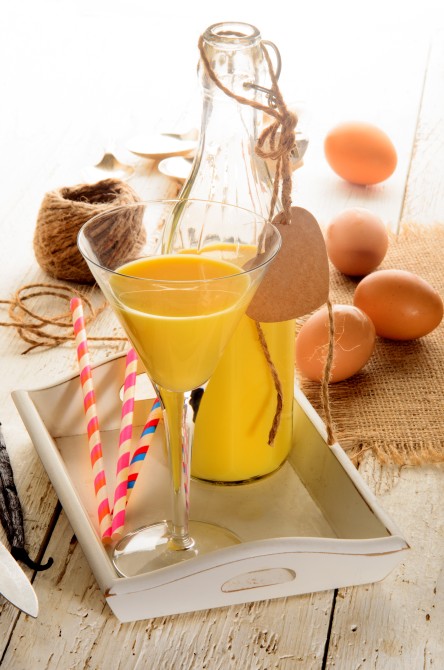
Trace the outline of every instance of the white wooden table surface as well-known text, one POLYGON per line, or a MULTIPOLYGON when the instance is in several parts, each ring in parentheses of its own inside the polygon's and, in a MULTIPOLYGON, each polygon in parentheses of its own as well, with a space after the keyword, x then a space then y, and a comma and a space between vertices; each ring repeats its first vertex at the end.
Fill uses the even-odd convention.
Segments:
MULTIPOLYGON (((322 224, 345 206, 366 205, 395 229, 401 222, 444 223, 444 34, 439 2, 311 2, 309 7, 256 2, 192 3, 169 2, 154 10, 147 1, 46 0, 9 2, 0 16, 0 299, 7 299, 24 283, 48 280, 34 259, 32 241, 37 213, 44 193, 54 187, 83 182, 83 168, 96 162, 109 136, 122 151, 129 136, 161 126, 173 128, 184 110, 199 109, 196 71, 198 35, 213 22, 238 19, 258 25, 264 37, 277 43, 283 57, 282 90, 288 101, 303 100, 309 112, 310 145, 303 168, 295 174, 294 203, 309 208, 322 224), (379 124, 391 136, 400 156, 396 173, 385 183, 369 190, 341 183, 326 164, 321 147, 325 133, 335 122, 356 118, 379 124)), ((382 583, 120 625, 106 605, 9 395, 12 389, 47 385, 77 368, 73 345, 21 355, 25 345, 12 328, 0 328, 0 416, 24 511, 28 546, 33 557, 41 550, 56 560, 50 571, 31 575, 41 606, 37 620, 21 614, 0 597, 0 665, 8 670, 88 668, 108 668, 284 670, 313 668, 414 670, 444 667, 444 473, 442 467, 404 468, 380 467, 369 454, 359 469, 381 504, 403 530, 412 547, 404 562, 382 583)), ((175 193, 178 185, 159 175, 155 162, 133 158, 137 169, 131 183, 143 198, 175 193)), ((119 349, 105 345, 92 347, 94 363, 119 349)), ((104 315, 96 327, 102 334, 115 323, 104 315)))

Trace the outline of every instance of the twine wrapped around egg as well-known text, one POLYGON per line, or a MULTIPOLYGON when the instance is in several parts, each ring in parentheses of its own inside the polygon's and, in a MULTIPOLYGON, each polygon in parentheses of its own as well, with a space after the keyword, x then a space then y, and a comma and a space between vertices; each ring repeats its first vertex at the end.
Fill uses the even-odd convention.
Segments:
MULTIPOLYGON (((43 270, 54 278, 92 285, 95 281, 77 246, 77 235, 83 224, 94 216, 119 206, 139 203, 140 200, 136 192, 127 184, 117 179, 107 179, 93 184, 82 184, 70 187, 63 187, 47 193, 44 197, 38 215, 34 237, 34 250, 37 261, 43 270)), ((113 240, 121 239, 127 250, 141 247, 146 240, 142 220, 143 208, 136 208, 116 214, 116 225, 127 234, 112 236, 113 240)), ((108 262, 120 255, 119 249, 112 246, 107 250, 108 262)), ((106 245, 106 229, 102 237, 106 245)))

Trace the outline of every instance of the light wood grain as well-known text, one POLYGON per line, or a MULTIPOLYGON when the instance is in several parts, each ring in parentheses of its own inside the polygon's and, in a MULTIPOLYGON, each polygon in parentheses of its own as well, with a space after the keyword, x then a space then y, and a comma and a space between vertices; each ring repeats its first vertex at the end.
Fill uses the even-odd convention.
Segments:
POLYGON ((406 196, 402 216, 404 222, 414 221, 424 225, 444 222, 444 164, 442 159, 444 130, 444 117, 442 112, 444 105, 444 30, 437 32, 432 42, 424 88, 421 110, 415 140, 414 153, 406 190, 406 196))
POLYGON ((411 546, 411 550, 403 564, 382 582, 364 587, 340 590, 336 602, 327 667, 361 668, 365 666, 395 670, 427 668, 444 658, 444 642, 442 634, 442 619, 444 612, 443 578, 444 560, 444 539, 441 501, 444 493, 443 467, 405 468, 395 471, 377 466, 369 458, 361 470, 371 487, 378 491, 381 503, 388 512, 395 515, 411 546))

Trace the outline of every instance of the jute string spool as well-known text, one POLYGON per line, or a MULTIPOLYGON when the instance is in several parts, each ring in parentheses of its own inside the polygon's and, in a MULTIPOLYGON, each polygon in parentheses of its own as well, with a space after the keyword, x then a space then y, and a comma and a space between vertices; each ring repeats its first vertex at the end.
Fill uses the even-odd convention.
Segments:
MULTIPOLYGON (((236 94, 225 86, 218 78, 205 52, 204 36, 200 35, 198 43, 199 52, 207 74, 218 88, 241 104, 248 105, 273 117, 273 123, 264 129, 257 141, 255 151, 262 158, 276 161, 276 167, 269 216, 272 220, 281 186, 281 200, 286 224, 291 225, 292 179, 291 158, 292 152, 297 152, 295 130, 298 120, 297 115, 288 109, 278 85, 277 78, 269 55, 265 45, 261 44, 271 79, 271 86, 268 97, 269 105, 265 105, 255 100, 236 94)), ((334 344, 334 325, 331 303, 328 299, 329 329, 330 333, 328 350, 321 390, 323 408, 326 421, 328 445, 335 442, 329 396, 329 381, 333 362, 334 344)), ((276 409, 268 440, 269 445, 273 444, 280 422, 283 404, 283 392, 278 373, 271 358, 266 340, 260 323, 255 321, 258 336, 274 382, 277 398, 276 409)))
MULTIPOLYGON (((34 236, 34 250, 36 258, 41 268, 53 278, 87 284, 94 284, 95 280, 77 247, 77 235, 83 224, 94 216, 105 212, 115 207, 138 203, 140 199, 134 190, 127 184, 117 179, 108 179, 92 184, 82 184, 70 187, 63 187, 47 193, 44 197, 38 215, 34 236)), ((136 208, 119 214, 115 223, 127 234, 112 237, 121 239, 127 250, 141 246, 145 242, 144 231, 141 223, 142 211, 136 208)), ((119 249, 109 247, 107 256, 111 260, 114 253, 118 255, 119 249)), ((105 244, 105 235, 102 236, 105 244)))

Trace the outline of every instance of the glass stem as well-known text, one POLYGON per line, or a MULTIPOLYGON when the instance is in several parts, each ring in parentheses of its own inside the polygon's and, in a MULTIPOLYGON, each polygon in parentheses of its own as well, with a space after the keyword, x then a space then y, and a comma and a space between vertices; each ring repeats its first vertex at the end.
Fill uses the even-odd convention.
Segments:
POLYGON ((185 550, 194 547, 194 540, 190 537, 188 528, 189 518, 190 466, 193 429, 192 415, 185 393, 170 391, 158 386, 157 391, 163 406, 168 453, 169 457, 172 487, 172 519, 171 536, 168 547, 172 550, 185 550))

